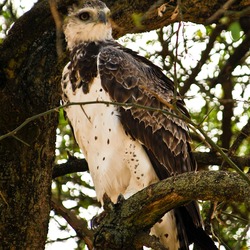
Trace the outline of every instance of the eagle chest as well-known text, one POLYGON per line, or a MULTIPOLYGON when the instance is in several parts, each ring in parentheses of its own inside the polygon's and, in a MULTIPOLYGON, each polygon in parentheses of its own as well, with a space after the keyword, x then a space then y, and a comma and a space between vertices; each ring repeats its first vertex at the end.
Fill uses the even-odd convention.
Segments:
POLYGON ((142 146, 139 142, 132 139, 126 132, 121 124, 119 110, 115 105, 110 104, 96 103, 86 104, 88 102, 103 101, 110 102, 112 101, 109 95, 102 87, 100 76, 95 77, 89 87, 88 93, 84 93, 83 88, 73 88, 70 80, 70 74, 69 67, 66 66, 64 71, 62 84, 63 90, 63 96, 64 102, 84 102, 85 104, 71 105, 66 108, 66 112, 74 131, 75 138, 87 160, 96 191, 98 200, 102 201, 104 193, 107 193, 114 203, 116 202, 118 195, 122 194, 126 197, 128 197, 157 180, 157 178, 150 161, 142 146))

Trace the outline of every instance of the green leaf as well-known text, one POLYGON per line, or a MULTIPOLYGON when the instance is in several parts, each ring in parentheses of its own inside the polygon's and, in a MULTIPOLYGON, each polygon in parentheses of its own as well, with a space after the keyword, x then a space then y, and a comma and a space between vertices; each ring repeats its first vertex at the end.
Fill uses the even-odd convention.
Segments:
POLYGON ((239 22, 233 22, 228 28, 228 29, 231 33, 232 39, 235 41, 239 40, 241 36, 241 32, 242 30, 240 25, 239 22))
POLYGON ((143 27, 142 22, 142 14, 138 13, 133 13, 132 16, 132 18, 136 27, 138 28, 142 28, 143 27))

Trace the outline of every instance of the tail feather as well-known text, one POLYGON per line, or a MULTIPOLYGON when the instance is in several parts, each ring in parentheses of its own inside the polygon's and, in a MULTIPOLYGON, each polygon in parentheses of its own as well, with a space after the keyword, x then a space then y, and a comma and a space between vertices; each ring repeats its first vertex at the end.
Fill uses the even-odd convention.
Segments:
POLYGON ((196 202, 192 202, 188 204, 189 205, 179 207, 174 209, 176 219, 176 223, 178 232, 178 236, 180 244, 180 250, 188 250, 189 248, 188 246, 193 243, 199 247, 203 250, 219 250, 216 246, 213 241, 203 229, 202 227, 201 220, 196 220, 198 219, 190 216, 198 212, 196 210, 198 208, 196 202), (193 208, 194 210, 194 211, 190 212, 193 208), (199 221, 200 223, 197 222, 199 221))

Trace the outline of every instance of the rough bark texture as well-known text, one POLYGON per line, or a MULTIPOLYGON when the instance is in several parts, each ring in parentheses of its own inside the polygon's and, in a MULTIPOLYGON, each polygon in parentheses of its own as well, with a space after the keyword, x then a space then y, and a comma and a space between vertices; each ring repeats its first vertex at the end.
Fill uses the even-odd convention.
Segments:
POLYGON ((210 171, 210 172, 187 173, 172 177, 157 183, 137 193, 127 200, 122 201, 116 205, 108 204, 108 213, 101 223, 95 235, 95 244, 96 249, 107 249, 111 250, 120 249, 134 249, 136 235, 147 231, 153 225, 168 211, 175 207, 195 199, 219 201, 224 201, 228 202, 233 201, 244 202, 249 209, 250 203, 250 188, 248 183, 240 178, 238 174, 225 172, 210 171))
MULTIPOLYGON (((0 141, 0 168, 1 172, 0 179, 0 249, 43 249, 46 239, 50 208, 50 189, 55 146, 55 131, 57 124, 57 115, 53 114, 42 118, 30 123, 14 137, 0 141)), ((57 72, 57 57, 55 49, 55 34, 52 19, 48 10, 37 8, 19 20, 13 28, 0 50, 1 80, 0 104, 1 108, 0 119, 0 134, 4 134, 16 127, 27 118, 46 110, 59 104, 58 86, 60 68, 57 72)))
MULTIPOLYGON (((50 207, 50 189, 54 156, 55 138, 55 133, 57 122, 56 114, 52 114, 30 123, 13 137, 0 141, 0 249, 43 249, 46 238, 50 207)), ((5 41, 0 48, 0 105, 1 109, 0 118, 0 134, 2 135, 15 128, 27 118, 51 108, 59 104, 59 91, 60 73, 66 60, 58 61, 55 47, 56 41, 54 22, 51 16, 47 0, 42 0, 34 8, 16 22, 5 41)), ((154 29, 170 23, 180 18, 186 21, 202 23, 221 7, 220 0, 215 1, 182 1, 181 16, 177 18, 173 15, 176 8, 176 1, 170 1, 161 18, 158 14, 156 8, 162 5, 164 1, 157 1, 153 6, 151 1, 106 1, 113 13, 114 25, 116 37, 129 33, 154 29), (139 24, 135 25, 135 21, 140 17, 139 24)), ((59 1, 58 5, 60 13, 66 14, 67 6, 74 1, 59 1)), ((239 10, 246 7, 248 0, 243 0, 234 5, 232 10, 239 10)))

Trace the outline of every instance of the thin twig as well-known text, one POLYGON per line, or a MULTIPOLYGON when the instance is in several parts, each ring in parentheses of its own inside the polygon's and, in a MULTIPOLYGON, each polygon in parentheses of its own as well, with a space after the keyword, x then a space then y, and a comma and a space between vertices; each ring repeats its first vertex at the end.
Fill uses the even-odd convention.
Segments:
POLYGON ((234 155, 236 151, 239 147, 241 144, 243 140, 249 136, 250 136, 250 118, 247 123, 242 129, 240 133, 234 141, 232 145, 229 150, 228 155, 231 156, 229 155, 234 155))
MULTIPOLYGON (((240 174, 240 176, 244 179, 250 184, 250 180, 246 174, 229 158, 217 144, 213 142, 213 141, 206 133, 201 127, 196 124, 189 118, 182 113, 182 112, 175 108, 175 110, 176 114, 175 114, 163 109, 146 106, 135 103, 121 103, 117 102, 101 101, 91 101, 87 102, 81 102, 69 103, 49 110, 31 117, 26 119, 22 124, 15 129, 4 135, 0 136, 0 140, 14 135, 22 128, 30 122, 38 118, 49 114, 56 111, 58 112, 59 109, 67 107, 73 105, 78 105, 101 104, 112 105, 129 108, 130 107, 144 109, 151 111, 155 111, 178 118, 185 121, 188 124, 194 128, 194 131, 197 130, 201 133, 212 148, 215 149, 228 164, 233 169, 240 174)), ((174 108, 172 106, 168 108, 174 108)))
POLYGON ((78 237, 79 237, 84 240, 89 249, 89 250, 93 249, 93 232, 87 228, 87 222, 82 219, 77 218, 77 216, 71 211, 65 208, 59 201, 52 197, 51 203, 53 208, 57 214, 60 214, 69 224, 75 231, 78 237))
MULTIPOLYGON (((150 111, 157 111, 162 112, 165 114, 171 115, 174 117, 178 118, 179 116, 165 110, 160 109, 142 105, 134 103, 121 103, 117 102, 101 101, 91 101, 87 102, 74 102, 68 103, 64 105, 58 106, 56 107, 28 118, 22 123, 17 127, 11 131, 1 136, 0 137, 0 141, 8 137, 14 136, 16 133, 29 123, 41 117, 45 116, 54 112, 59 112, 60 109, 68 107, 68 106, 81 105, 99 104, 114 105, 122 107, 127 107, 125 108, 134 107, 139 108, 146 109, 150 111)), ((172 108, 172 107, 173 106, 169 107, 172 108)))
POLYGON ((205 24, 208 25, 218 21, 221 17, 229 8, 236 0, 228 0, 222 7, 215 12, 212 16, 207 19, 205 24))
POLYGON ((230 56, 220 71, 219 75, 215 78, 211 80, 211 83, 210 88, 211 88, 215 87, 217 83, 219 83, 223 82, 229 78, 231 77, 232 73, 237 66, 240 65, 242 60, 249 51, 250 43, 250 31, 248 31, 245 36, 245 38, 239 46, 235 49, 233 54, 231 55, 230 56))
POLYGON ((5 1, 1 4, 0 5, 0 10, 1 12, 3 7, 4 7, 8 0, 3 0, 5 1))
POLYGON ((59 13, 57 8, 57 4, 56 0, 49 0, 50 10, 54 20, 56 27, 56 49, 58 57, 59 58, 61 58, 63 55, 63 33, 62 28, 63 22, 61 17, 59 13))
POLYGON ((211 34, 205 50, 201 52, 201 57, 199 61, 195 67, 192 71, 188 78, 184 83, 183 87, 180 90, 181 97, 182 96, 184 96, 189 89, 190 87, 195 81, 196 76, 200 73, 202 67, 208 59, 210 52, 212 49, 217 37, 221 34, 222 30, 226 28, 226 26, 221 24, 219 25, 217 25, 211 34))

